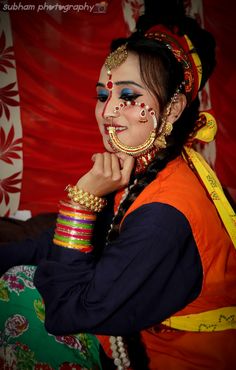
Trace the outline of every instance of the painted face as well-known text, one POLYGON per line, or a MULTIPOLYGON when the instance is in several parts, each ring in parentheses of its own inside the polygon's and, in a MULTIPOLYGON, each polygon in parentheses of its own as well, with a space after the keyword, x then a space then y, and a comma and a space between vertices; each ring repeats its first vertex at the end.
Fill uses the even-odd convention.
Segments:
POLYGON ((108 129, 111 125, 116 128, 116 133, 119 139, 123 144, 131 146, 137 146, 143 143, 149 136, 154 127, 154 121, 147 109, 148 107, 155 111, 157 120, 159 115, 159 108, 157 100, 148 90, 141 79, 138 56, 129 52, 127 59, 118 67, 113 69, 111 80, 113 84, 112 90, 107 87, 107 83, 109 79, 106 68, 102 67, 97 88, 97 103, 95 113, 98 124, 106 150, 113 151, 109 141, 108 129))

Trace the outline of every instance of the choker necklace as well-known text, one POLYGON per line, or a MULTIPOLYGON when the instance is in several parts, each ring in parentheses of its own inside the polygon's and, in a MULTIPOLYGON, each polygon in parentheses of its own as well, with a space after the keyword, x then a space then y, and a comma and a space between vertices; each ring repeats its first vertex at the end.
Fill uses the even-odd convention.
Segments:
POLYGON ((155 158, 158 151, 159 150, 155 147, 153 147, 146 153, 136 158, 136 161, 135 174, 139 174, 145 171, 145 170, 148 166, 155 158))

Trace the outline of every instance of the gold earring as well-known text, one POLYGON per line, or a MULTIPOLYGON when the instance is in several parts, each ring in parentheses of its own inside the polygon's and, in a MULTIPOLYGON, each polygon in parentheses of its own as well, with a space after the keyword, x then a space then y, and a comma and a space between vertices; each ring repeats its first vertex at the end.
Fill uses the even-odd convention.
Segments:
POLYGON ((170 122, 163 120, 163 122, 161 126, 161 130, 160 130, 158 135, 157 136, 155 141, 154 144, 157 149, 162 149, 166 148, 167 144, 166 139, 166 137, 170 135, 173 129, 173 124, 170 122))
POLYGON ((173 125, 172 123, 167 121, 165 126, 164 131, 165 136, 169 136, 171 133, 173 129, 173 125))

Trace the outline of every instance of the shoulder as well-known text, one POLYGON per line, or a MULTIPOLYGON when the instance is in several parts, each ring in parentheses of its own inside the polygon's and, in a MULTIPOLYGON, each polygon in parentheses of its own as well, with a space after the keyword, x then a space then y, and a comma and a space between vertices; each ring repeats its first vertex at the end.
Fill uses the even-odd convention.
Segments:
POLYGON ((178 158, 170 162, 162 172, 158 174, 157 178, 146 187, 136 199, 128 211, 126 215, 143 205, 156 202, 167 204, 177 209, 186 215, 189 213, 187 212, 200 203, 205 203, 210 204, 210 203, 205 190, 196 176, 184 160, 180 156, 178 158))
POLYGON ((176 243, 178 238, 180 242, 181 241, 193 234, 190 227, 189 222, 183 213, 174 207, 170 205, 164 203, 156 202, 151 202, 153 203, 144 204, 139 207, 132 212, 128 214, 124 221, 122 225, 121 231, 139 235, 142 234, 144 239, 160 237, 166 240, 172 238, 176 243))

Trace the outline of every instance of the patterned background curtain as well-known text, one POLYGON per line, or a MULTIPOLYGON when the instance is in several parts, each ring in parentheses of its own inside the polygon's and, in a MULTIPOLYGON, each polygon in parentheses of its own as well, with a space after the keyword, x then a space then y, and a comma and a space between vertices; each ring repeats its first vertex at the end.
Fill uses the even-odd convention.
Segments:
MULTIPOLYGON (((109 49, 110 41, 114 38, 128 35, 133 28, 138 17, 144 11, 143 0, 112 0, 105 2, 89 1, 85 2, 53 1, 31 2, 35 8, 10 9, 14 4, 29 5, 28 1, 4 1, 5 11, 1 13, 0 30, 0 206, 1 215, 13 215, 16 210, 29 210, 34 214, 45 212, 56 212, 58 200, 64 197, 64 188, 69 183, 75 183, 80 176, 91 167, 91 154, 102 150, 102 144, 94 117, 95 97, 95 87, 100 68, 109 49), (21 141, 21 124, 23 133, 23 152, 21 141)), ((210 83, 210 96, 208 87, 202 99, 209 105, 210 99, 220 127, 215 146, 207 149, 206 154, 215 166, 218 175, 224 186, 230 189, 231 195, 236 197, 236 183, 235 168, 236 154, 234 149, 236 129, 234 122, 234 108, 236 104, 234 91, 236 54, 231 51, 235 33, 232 5, 218 0, 205 0, 201 1, 186 2, 186 9, 201 21, 216 37, 218 65, 210 83)))

